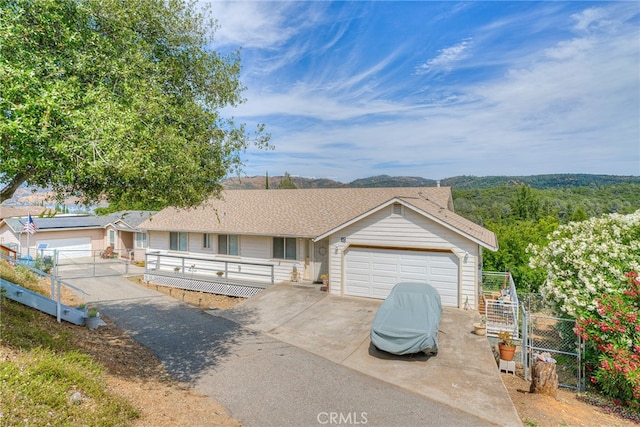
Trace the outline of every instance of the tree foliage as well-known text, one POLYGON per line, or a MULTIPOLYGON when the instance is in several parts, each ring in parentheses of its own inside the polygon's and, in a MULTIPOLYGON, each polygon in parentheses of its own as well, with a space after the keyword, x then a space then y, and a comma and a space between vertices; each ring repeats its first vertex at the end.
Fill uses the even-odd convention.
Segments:
POLYGON ((238 78, 240 68, 238 52, 224 56, 209 50, 216 23, 180 0, 165 2, 146 0, 127 2, 112 0, 0 0, 0 150, 0 201, 9 198, 21 184, 53 188, 61 197, 78 196, 86 203, 104 198, 121 207, 156 209, 169 205, 188 206, 196 204, 220 188, 219 181, 242 167, 241 154, 251 143, 268 148, 268 139, 260 125, 253 136, 241 125, 220 116, 219 109, 241 103, 242 86, 238 78))
POLYGON ((530 263, 532 268, 540 268, 546 271, 546 280, 540 291, 549 301, 553 302, 562 313, 579 317, 597 310, 595 299, 604 294, 624 293, 626 285, 625 273, 632 271, 640 271, 640 210, 630 215, 610 214, 580 222, 575 222, 560 226, 552 235, 548 244, 541 246, 531 246, 532 256, 530 263))
POLYGON ((529 186, 523 185, 517 190, 515 197, 513 197, 510 203, 511 212, 512 216, 519 220, 527 220, 531 219, 533 220, 537 219, 541 207, 539 198, 534 194, 529 186))
POLYGON ((543 269, 532 269, 529 265, 530 255, 527 250, 530 244, 542 245, 546 244, 549 236, 558 226, 558 219, 551 216, 537 220, 519 220, 512 222, 495 222, 489 221, 485 226, 497 234, 500 249, 496 252, 483 251, 483 269, 489 271, 507 271, 511 273, 519 290, 530 292, 538 292, 540 285, 545 281, 546 273, 543 269))
POLYGON ((283 177, 279 183, 277 188, 280 189, 297 189, 296 185, 293 181, 289 173, 287 172, 286 171, 283 177))

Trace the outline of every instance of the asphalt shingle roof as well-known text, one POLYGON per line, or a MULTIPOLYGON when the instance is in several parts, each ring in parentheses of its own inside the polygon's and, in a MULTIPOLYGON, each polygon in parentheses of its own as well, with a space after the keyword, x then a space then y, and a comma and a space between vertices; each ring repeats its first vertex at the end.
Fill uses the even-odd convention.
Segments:
POLYGON ((213 197, 198 207, 188 209, 166 208, 139 225, 139 229, 211 233, 303 237, 314 238, 341 226, 356 218, 392 200, 397 199, 439 222, 464 234, 491 249, 497 249, 497 241, 494 233, 454 213, 450 187, 406 187, 402 188, 360 188, 261 190, 224 190, 219 200, 213 197))
POLYGON ((108 224, 114 224, 118 228, 129 231, 137 229, 139 225, 151 217, 157 211, 151 211, 125 210, 106 215, 97 217, 98 221, 104 226, 108 224))
MULTIPOLYGON (((53 230, 83 228, 100 228, 103 226, 92 216, 77 216, 42 218, 31 216, 40 231, 53 230)), ((7 218, 4 220, 14 231, 19 232, 23 229, 24 224, 27 222, 27 217, 21 218, 7 218)))

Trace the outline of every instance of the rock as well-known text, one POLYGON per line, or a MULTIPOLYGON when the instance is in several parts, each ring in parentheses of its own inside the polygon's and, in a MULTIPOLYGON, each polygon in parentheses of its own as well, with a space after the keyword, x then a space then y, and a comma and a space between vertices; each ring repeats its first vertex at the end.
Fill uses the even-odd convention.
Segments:
POLYGON ((82 397, 81 393, 77 392, 75 392, 71 395, 70 399, 72 403, 76 404, 80 404, 82 401, 82 397))
POLYGON ((530 393, 537 393, 549 395, 555 398, 556 397, 559 384, 558 381, 558 377, 556 371, 556 365, 555 361, 550 362, 544 361, 536 357, 533 362, 532 371, 532 382, 530 388, 530 393))

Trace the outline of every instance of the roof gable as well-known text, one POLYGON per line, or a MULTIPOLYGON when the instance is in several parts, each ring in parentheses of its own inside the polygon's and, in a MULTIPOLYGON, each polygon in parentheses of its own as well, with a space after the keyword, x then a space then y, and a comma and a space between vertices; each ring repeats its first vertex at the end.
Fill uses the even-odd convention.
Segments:
POLYGON ((98 217, 98 219, 105 227, 110 224, 119 229, 130 231, 135 231, 139 225, 148 220, 156 211, 125 210, 98 217))

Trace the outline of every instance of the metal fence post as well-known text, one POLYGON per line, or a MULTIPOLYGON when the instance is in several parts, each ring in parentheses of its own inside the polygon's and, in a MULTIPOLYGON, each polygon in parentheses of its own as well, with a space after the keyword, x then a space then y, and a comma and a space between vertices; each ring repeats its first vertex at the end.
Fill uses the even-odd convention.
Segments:
POLYGON ((55 297, 55 276, 51 275, 51 299, 54 299, 55 297))
POLYGON ((527 362, 528 348, 528 337, 527 316, 527 312, 525 308, 524 303, 522 303, 522 323, 521 327, 522 333, 522 355, 523 375, 524 379, 529 380, 528 373, 528 366, 527 362))
POLYGON ((56 303, 57 309, 57 322, 61 324, 61 285, 60 280, 57 280, 57 305, 56 303))
POLYGON ((57 278, 58 274, 58 269, 59 253, 57 249, 54 249, 53 256, 53 268, 54 274, 57 278))

